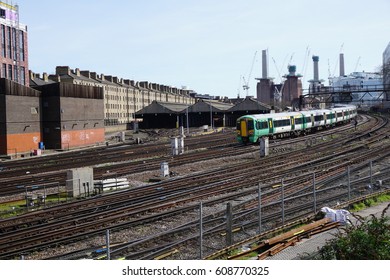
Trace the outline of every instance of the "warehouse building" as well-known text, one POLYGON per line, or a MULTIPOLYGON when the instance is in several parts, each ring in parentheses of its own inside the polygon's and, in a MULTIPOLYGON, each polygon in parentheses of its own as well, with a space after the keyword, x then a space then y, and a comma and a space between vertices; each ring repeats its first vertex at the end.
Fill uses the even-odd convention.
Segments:
POLYGON ((270 113, 271 107, 258 101, 252 97, 247 97, 235 105, 221 101, 204 99, 200 99, 194 104, 190 106, 182 104, 162 102, 154 102, 136 113, 136 118, 140 120, 139 127, 142 128, 177 128, 180 126, 187 127, 199 127, 206 126, 214 128, 219 127, 234 127, 236 124, 236 120, 243 115, 250 114, 270 113))
POLYGON ((4 78, 0 78, 0 155, 29 153, 39 148, 39 144, 42 140, 41 135, 41 114, 40 103, 41 93, 38 91, 24 86, 4 78))
POLYGON ((54 83, 42 86, 36 87, 42 94, 42 137, 46 148, 51 149, 69 149, 69 148, 99 144, 104 142, 105 136, 103 102, 103 91, 101 87, 95 87, 71 84, 70 83, 54 83))
POLYGON ((236 124, 236 120, 240 117, 244 115, 251 114, 261 114, 270 113, 271 111, 271 106, 263 103, 254 98, 255 97, 248 96, 240 102, 236 104, 228 110, 228 112, 229 118, 227 118, 230 122, 225 125, 230 126, 235 126, 236 124))
POLYGON ((153 101, 151 104, 140 110, 136 114, 136 119, 143 119, 139 124, 139 128, 176 128, 180 126, 184 126, 183 111, 189 106, 181 103, 173 103, 157 101, 153 101))

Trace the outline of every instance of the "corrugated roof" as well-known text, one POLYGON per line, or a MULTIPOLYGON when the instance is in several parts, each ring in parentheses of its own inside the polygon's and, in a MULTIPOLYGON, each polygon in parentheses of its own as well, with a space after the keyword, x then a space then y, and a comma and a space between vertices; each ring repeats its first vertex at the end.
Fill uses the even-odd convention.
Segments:
POLYGON ((185 110, 189 105, 180 103, 171 103, 167 102, 153 101, 151 104, 136 112, 136 115, 145 114, 178 114, 185 110))
POLYGON ((264 111, 268 111, 272 109, 271 106, 267 105, 268 104, 263 103, 252 97, 248 97, 244 99, 244 100, 230 108, 229 111, 257 111, 255 110, 264 111))
POLYGON ((189 107, 188 110, 190 113, 199 112, 210 112, 210 105, 213 112, 224 112, 230 109, 233 105, 231 104, 213 100, 209 100, 201 99, 196 103, 189 107))

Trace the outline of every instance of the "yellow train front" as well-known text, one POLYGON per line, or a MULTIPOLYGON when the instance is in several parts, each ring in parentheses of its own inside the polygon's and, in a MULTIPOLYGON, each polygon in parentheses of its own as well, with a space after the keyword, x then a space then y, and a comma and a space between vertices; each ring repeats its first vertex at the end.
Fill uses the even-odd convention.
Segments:
POLYGON ((237 140, 240 143, 246 144, 249 143, 253 143, 257 142, 257 137, 255 134, 255 130, 254 125, 255 121, 253 117, 251 116, 243 116, 238 119, 236 128, 237 140))

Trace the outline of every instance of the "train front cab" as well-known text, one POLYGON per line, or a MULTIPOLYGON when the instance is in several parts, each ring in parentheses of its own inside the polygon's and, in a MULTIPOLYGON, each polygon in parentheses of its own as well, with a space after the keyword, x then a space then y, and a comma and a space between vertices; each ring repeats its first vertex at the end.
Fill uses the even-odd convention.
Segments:
POLYGON ((254 138, 253 137, 255 133, 254 128, 254 120, 251 118, 242 117, 237 120, 236 129, 238 141, 245 144, 252 142, 250 138, 254 138))

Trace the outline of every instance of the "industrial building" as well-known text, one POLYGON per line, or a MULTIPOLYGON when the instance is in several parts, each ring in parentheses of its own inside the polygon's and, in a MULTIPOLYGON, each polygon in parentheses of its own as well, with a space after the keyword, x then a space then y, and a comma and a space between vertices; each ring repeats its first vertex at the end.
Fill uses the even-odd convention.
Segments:
POLYGON ((136 112, 135 117, 142 120, 139 124, 139 128, 176 128, 180 126, 184 126, 183 116, 182 112, 188 108, 188 105, 180 103, 172 103, 157 101, 153 101, 151 104, 140 110, 136 112))
POLYGON ((28 58, 27 35, 27 26, 19 22, 19 9, 18 5, 10 5, 0 1, 0 32, 1 36, 0 55, 0 64, 1 62, 0 75, 1 78, 6 78, 26 86, 29 86, 28 71, 28 58))
POLYGON ((213 127, 218 126, 220 127, 225 126, 225 117, 228 109, 234 105, 214 100, 199 99, 194 105, 188 105, 175 103, 159 102, 155 101, 151 104, 136 113, 136 118, 142 120, 139 124, 139 128, 176 128, 180 126, 198 127, 206 125, 213 127))
POLYGON ((0 155, 28 153, 39 148, 39 144, 42 140, 41 133, 41 109, 40 105, 41 93, 38 91, 24 86, 4 78, 0 78, 0 155))
POLYGON ((194 104, 190 106, 183 104, 160 102, 155 101, 151 104, 136 113, 136 118, 142 120, 139 124, 139 128, 177 128, 180 126, 187 127, 198 127, 207 126, 211 128, 220 127, 234 127, 236 124, 236 120, 243 115, 250 114, 270 113, 271 107, 258 101, 252 97, 247 97, 236 104, 226 103, 218 100, 200 99, 194 104))
POLYGON ((232 120, 232 122, 233 123, 229 122, 225 125, 230 126, 235 126, 236 124, 236 120, 240 117, 244 115, 251 114, 263 114, 270 113, 272 109, 270 105, 265 104, 250 96, 248 96, 240 102, 239 102, 230 108, 228 109, 229 115, 228 120, 232 120))
POLYGON ((71 84, 60 82, 36 87, 41 93, 42 131, 42 137, 45 147, 49 149, 66 149, 83 146, 99 144, 105 142, 105 136, 103 102, 103 88, 71 84))
POLYGON ((309 86, 309 93, 315 93, 320 92, 323 85, 324 80, 320 79, 319 76, 319 56, 315 55, 312 56, 313 64, 313 79, 309 80, 310 85, 309 86))
POLYGON ((114 76, 102 74, 98 75, 96 72, 92 72, 88 70, 81 71, 77 68, 73 70, 68 66, 57 66, 55 74, 49 75, 45 73, 41 76, 30 71, 30 82, 32 87, 58 82, 99 87, 103 88, 104 102, 104 118, 105 126, 120 125, 125 125, 134 121, 136 112, 149 105, 154 101, 173 103, 178 103, 190 105, 195 103, 195 99, 190 96, 190 90, 184 89, 180 89, 173 87, 145 81, 139 82, 132 80, 119 78, 114 76))
POLYGON ((302 88, 301 75, 296 74, 296 65, 288 65, 288 69, 289 73, 282 77, 286 80, 279 84, 274 84, 273 79, 268 76, 267 50, 262 50, 262 77, 257 79, 259 81, 257 84, 257 100, 262 103, 270 106, 274 109, 279 107, 283 108, 292 106, 293 107, 299 107, 299 99, 302 94, 302 88))
POLYGON ((103 143, 105 139, 105 134, 103 110, 103 93, 101 88, 63 83, 54 83, 37 87, 33 89, 3 78, 0 78, 0 155, 24 155, 39 152, 43 149, 66 149, 103 143))

